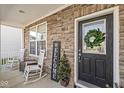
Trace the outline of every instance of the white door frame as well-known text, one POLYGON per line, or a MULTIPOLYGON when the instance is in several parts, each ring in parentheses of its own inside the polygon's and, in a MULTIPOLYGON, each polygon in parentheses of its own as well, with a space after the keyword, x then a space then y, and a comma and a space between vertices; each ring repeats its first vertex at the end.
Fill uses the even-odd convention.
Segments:
POLYGON ((120 82, 119 78, 120 80, 119 71, 119 6, 117 6, 107 9, 105 9, 101 11, 96 12, 85 16, 80 17, 75 19, 75 57, 74 72, 74 81, 76 86, 83 87, 87 87, 81 84, 77 83, 78 79, 78 22, 81 21, 97 17, 105 15, 112 13, 113 13, 113 33, 114 31, 113 38, 113 87, 116 87, 115 83, 116 84, 119 86, 120 85, 119 80, 120 82))

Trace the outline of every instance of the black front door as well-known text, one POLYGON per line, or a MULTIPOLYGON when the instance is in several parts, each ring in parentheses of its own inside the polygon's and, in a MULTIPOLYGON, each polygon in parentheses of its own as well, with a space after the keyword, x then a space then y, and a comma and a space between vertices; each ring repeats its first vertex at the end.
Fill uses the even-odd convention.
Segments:
POLYGON ((87 82, 96 85, 100 87, 113 87, 113 16, 114 15, 111 14, 107 15, 95 18, 82 21, 81 20, 78 24, 78 80, 86 81, 87 82))

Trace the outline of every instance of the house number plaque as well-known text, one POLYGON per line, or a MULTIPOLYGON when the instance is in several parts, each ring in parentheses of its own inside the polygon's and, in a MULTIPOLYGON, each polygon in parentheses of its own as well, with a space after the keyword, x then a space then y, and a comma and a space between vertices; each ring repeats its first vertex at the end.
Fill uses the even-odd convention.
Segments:
POLYGON ((51 75, 51 79, 58 82, 57 72, 58 68, 58 65, 60 57, 60 50, 61 42, 59 41, 54 41, 53 44, 53 49, 52 60, 52 64, 51 75))

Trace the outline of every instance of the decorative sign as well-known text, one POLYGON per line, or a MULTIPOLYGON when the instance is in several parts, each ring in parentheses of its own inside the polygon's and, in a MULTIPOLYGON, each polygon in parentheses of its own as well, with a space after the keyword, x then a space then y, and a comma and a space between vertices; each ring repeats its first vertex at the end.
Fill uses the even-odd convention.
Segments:
POLYGON ((60 57, 60 52, 61 42, 59 41, 54 41, 53 44, 53 49, 52 62, 51 76, 51 79, 58 82, 57 72, 58 70, 58 65, 60 57))

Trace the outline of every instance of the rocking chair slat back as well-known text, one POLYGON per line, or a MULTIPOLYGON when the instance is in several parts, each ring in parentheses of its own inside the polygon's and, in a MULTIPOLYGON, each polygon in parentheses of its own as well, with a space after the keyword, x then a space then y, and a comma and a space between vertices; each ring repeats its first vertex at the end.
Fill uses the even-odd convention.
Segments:
POLYGON ((43 63, 45 52, 44 50, 40 50, 40 52, 38 60, 38 65, 42 66, 43 64, 43 63))

